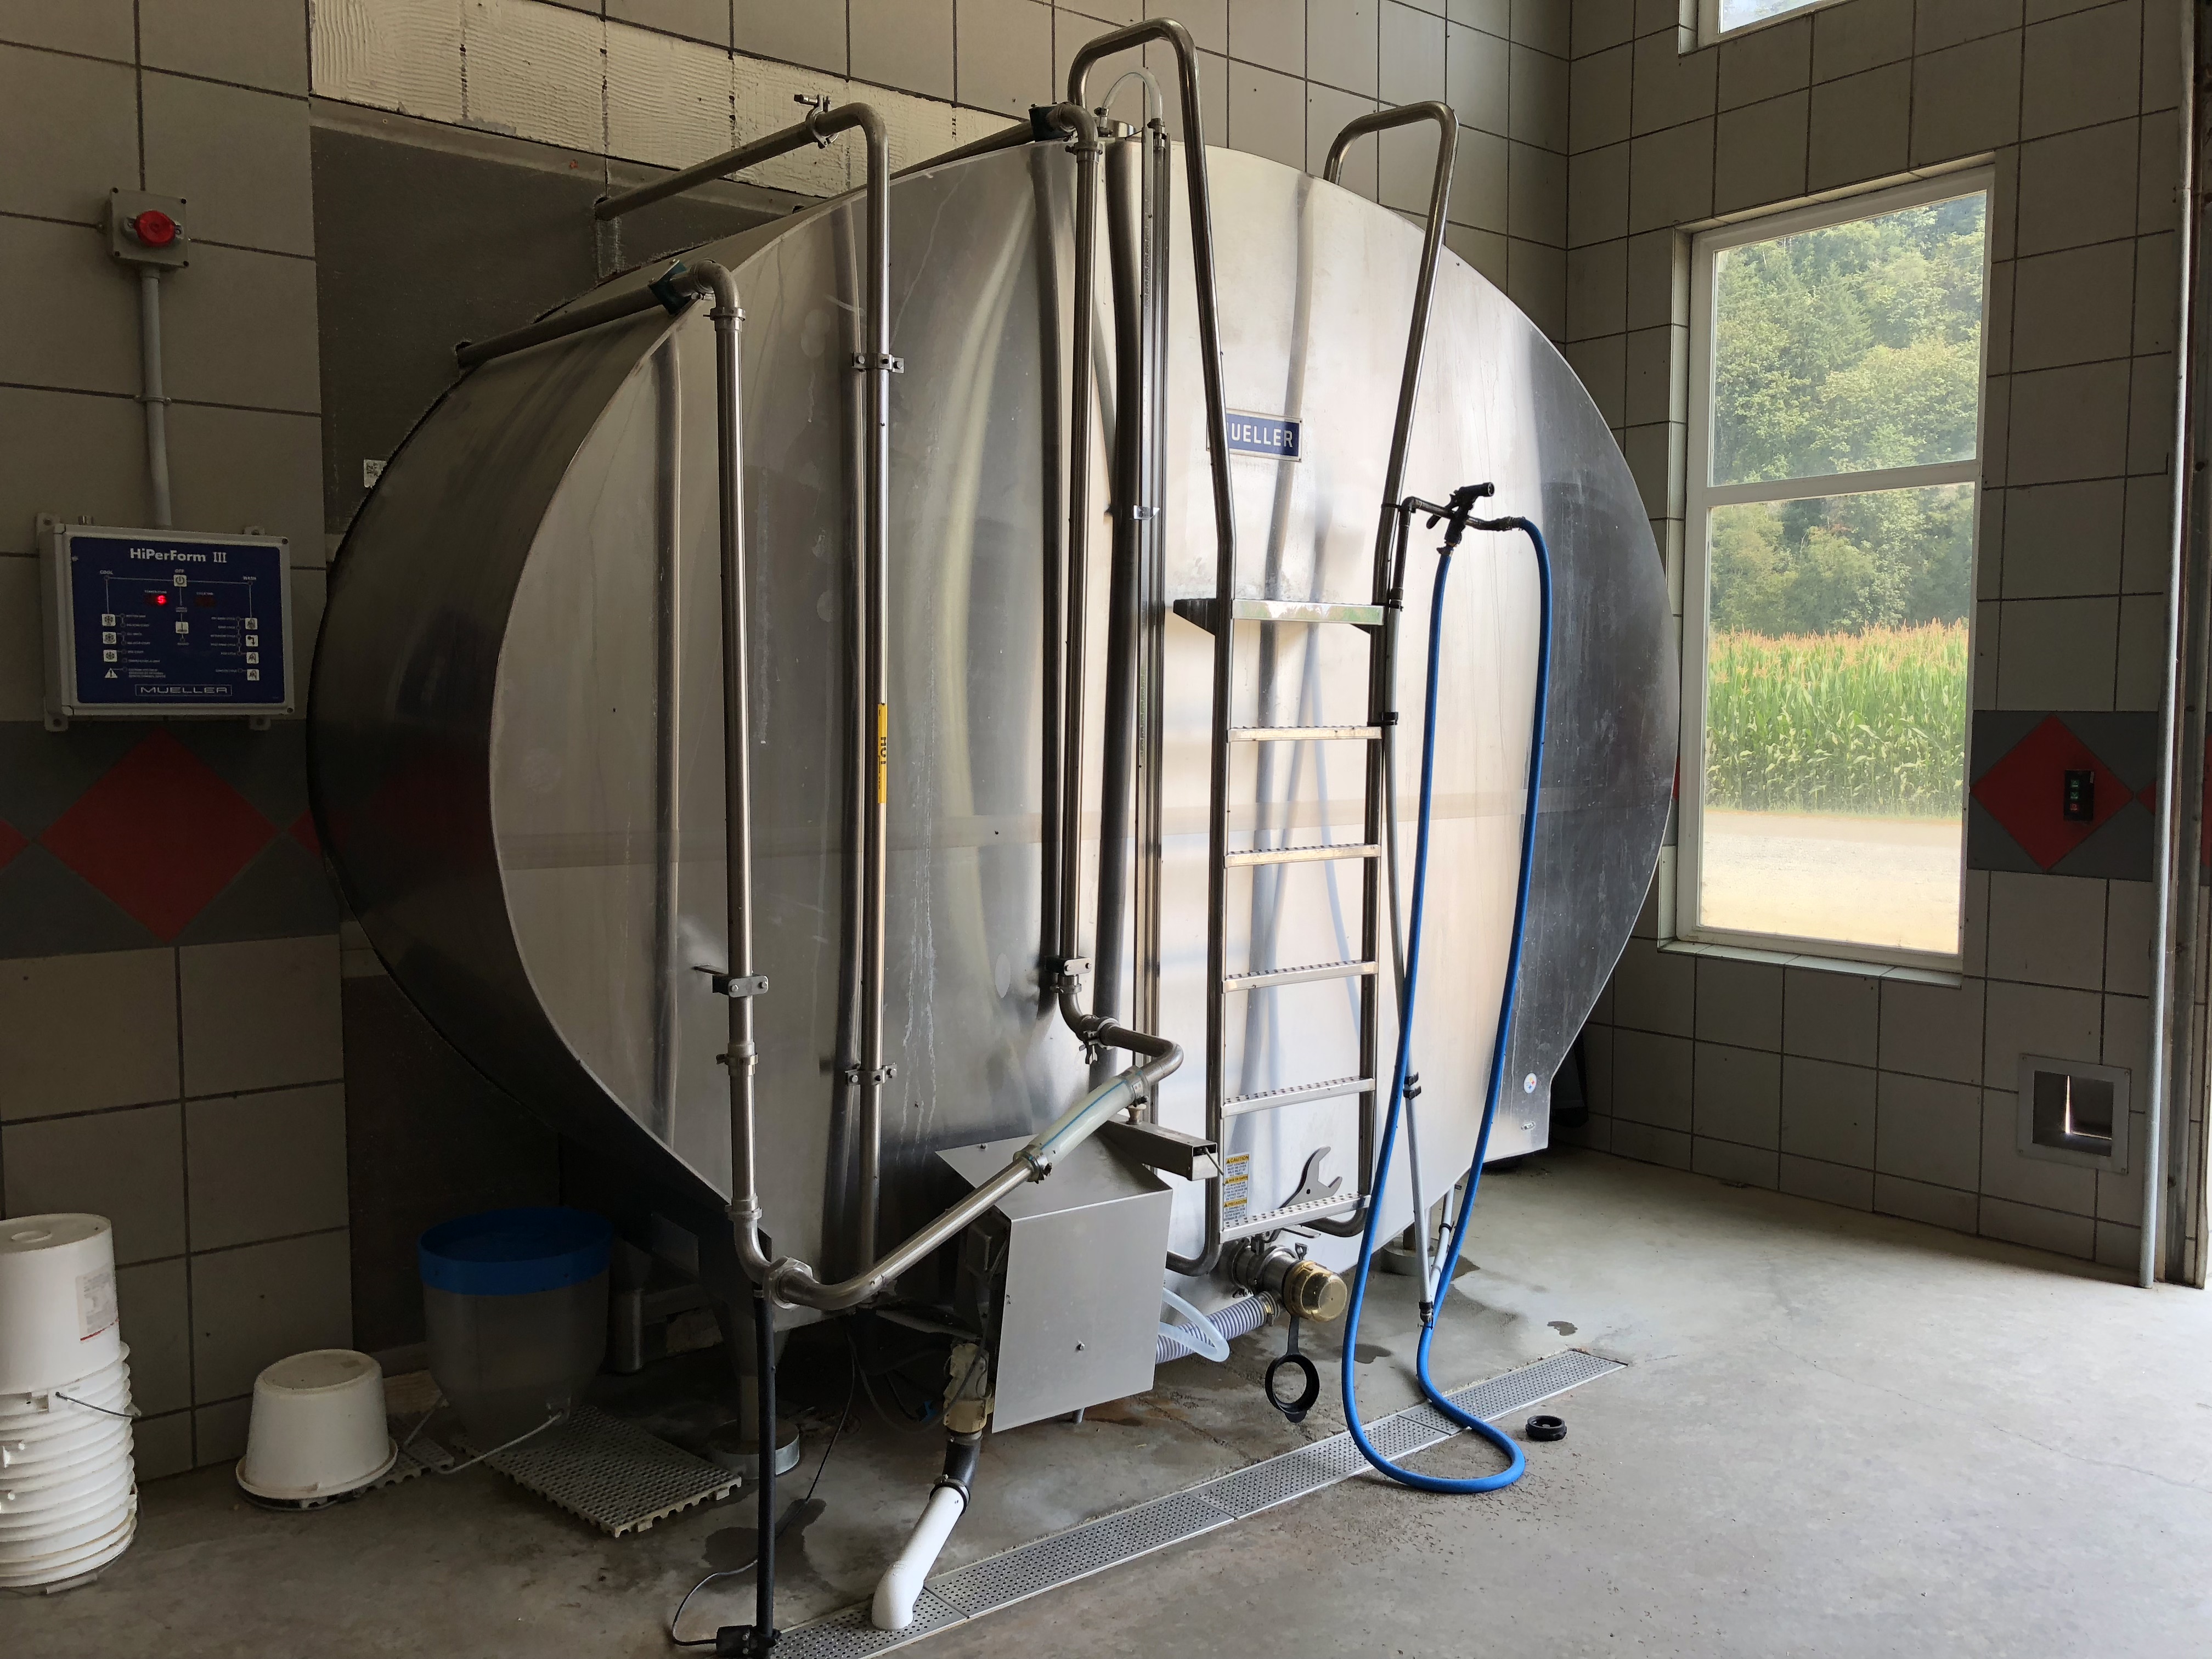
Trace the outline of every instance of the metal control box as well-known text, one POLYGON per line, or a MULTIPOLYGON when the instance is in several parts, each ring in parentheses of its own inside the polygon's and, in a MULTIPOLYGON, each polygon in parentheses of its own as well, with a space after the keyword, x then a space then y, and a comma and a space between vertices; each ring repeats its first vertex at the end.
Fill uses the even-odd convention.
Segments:
MULTIPOLYGON (((981 1320, 995 1357, 994 1427, 1005 1430, 1142 1392, 1152 1386, 1162 1309, 1163 1268, 1172 1208, 1172 1192, 1155 1176, 1094 1139, 1079 1144, 1042 1182, 1019 1187, 972 1226, 963 1241, 963 1299, 981 1320)), ((978 1146, 945 1149, 938 1157, 972 1187, 997 1175, 1029 1139, 1017 1137, 978 1146)))
POLYGON ((92 718, 263 717, 290 714, 295 709, 289 541, 280 537, 54 525, 41 553, 46 616, 46 712, 50 725, 92 718))

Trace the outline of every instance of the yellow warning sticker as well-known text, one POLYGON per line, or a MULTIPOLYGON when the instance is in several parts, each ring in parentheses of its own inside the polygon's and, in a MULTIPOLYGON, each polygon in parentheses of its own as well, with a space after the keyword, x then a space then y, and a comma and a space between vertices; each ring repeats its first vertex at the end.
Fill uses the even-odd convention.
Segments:
POLYGON ((1246 1207, 1249 1198, 1251 1153, 1246 1152, 1229 1156, 1223 1160, 1222 1207, 1224 1212, 1246 1207))
POLYGON ((878 805, 887 803, 888 744, 888 708, 886 703, 878 703, 876 712, 876 800, 878 805))

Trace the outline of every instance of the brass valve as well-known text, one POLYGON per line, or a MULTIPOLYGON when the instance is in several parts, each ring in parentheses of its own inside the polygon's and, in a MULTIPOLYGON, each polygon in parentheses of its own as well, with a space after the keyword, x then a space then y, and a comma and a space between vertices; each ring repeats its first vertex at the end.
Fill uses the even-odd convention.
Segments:
POLYGON ((1345 1314, 1349 1304, 1349 1288, 1337 1273, 1307 1258, 1304 1243, 1254 1238, 1239 1246, 1226 1263, 1229 1276, 1242 1286, 1273 1296, 1293 1318, 1333 1322, 1345 1314))

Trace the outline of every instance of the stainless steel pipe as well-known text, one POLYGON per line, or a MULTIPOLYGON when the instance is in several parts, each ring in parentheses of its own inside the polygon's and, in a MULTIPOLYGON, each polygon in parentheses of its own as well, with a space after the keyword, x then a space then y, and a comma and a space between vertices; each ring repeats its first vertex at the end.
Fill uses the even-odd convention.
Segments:
MULTIPOLYGON (((1067 100, 1086 108, 1089 71, 1102 58, 1155 40, 1165 41, 1175 52, 1186 170, 1203 384, 1206 403, 1217 554, 1217 592, 1231 592, 1236 562, 1236 529, 1226 444, 1226 415, 1210 196, 1197 51, 1187 27, 1171 20, 1159 19, 1134 24, 1095 38, 1079 49, 1067 73, 1067 100)), ((1209 849, 1207 961, 1208 983, 1218 987, 1225 970, 1225 817, 1212 811, 1209 849)), ((1208 996, 1206 1103, 1207 1138, 1218 1142, 1221 1135, 1224 1076, 1221 998, 1208 996)), ((1205 1243, 1196 1257, 1169 1256, 1169 1265, 1179 1273, 1210 1272, 1221 1249, 1220 1181, 1218 1174, 1206 1181, 1205 1243)), ((1224 624, 1215 631, 1212 694, 1217 711, 1229 708, 1232 630, 1224 624)), ((1228 761, 1226 744, 1213 744, 1209 797, 1217 805, 1226 798, 1228 761)))
POLYGON ((142 356, 142 394, 153 526, 164 529, 172 527, 173 518, 166 417, 168 403, 163 375, 160 270, 152 264, 142 264, 138 270, 142 356))

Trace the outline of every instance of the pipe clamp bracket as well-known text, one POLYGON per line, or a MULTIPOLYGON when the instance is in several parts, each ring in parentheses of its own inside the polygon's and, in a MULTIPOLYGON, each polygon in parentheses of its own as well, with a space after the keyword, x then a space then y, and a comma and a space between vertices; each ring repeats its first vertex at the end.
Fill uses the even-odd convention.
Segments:
POLYGON ((857 371, 866 372, 876 369, 882 369, 892 374, 902 374, 906 371, 903 359, 894 355, 860 352, 854 354, 853 365, 857 371))

